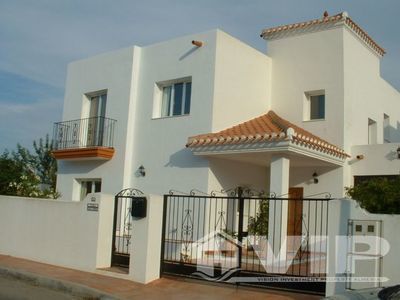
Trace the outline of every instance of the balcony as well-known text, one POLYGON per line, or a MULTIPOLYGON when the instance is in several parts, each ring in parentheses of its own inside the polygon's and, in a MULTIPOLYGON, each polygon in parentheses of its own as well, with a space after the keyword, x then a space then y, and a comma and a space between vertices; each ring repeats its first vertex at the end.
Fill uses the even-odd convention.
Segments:
POLYGON ((74 120, 54 123, 54 127, 53 135, 54 147, 53 154, 56 159, 95 160, 108 160, 112 158, 115 151, 113 147, 113 143, 116 120, 103 117, 94 117, 90 118, 74 120))

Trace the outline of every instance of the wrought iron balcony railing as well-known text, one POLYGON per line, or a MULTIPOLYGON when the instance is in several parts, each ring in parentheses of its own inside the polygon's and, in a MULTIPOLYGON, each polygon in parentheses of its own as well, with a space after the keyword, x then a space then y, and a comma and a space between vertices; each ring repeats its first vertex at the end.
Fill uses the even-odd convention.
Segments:
POLYGON ((92 117, 90 118, 80 119, 54 123, 53 139, 55 144, 53 149, 58 150, 80 148, 102 147, 111 148, 113 147, 113 143, 116 120, 103 117, 92 117))

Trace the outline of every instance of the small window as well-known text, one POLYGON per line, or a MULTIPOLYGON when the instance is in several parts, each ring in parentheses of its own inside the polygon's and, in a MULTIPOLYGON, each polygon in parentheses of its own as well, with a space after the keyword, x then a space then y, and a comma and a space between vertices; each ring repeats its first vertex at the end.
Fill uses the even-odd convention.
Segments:
POLYGON ((312 95, 314 96, 310 96, 310 120, 323 119, 325 118, 325 95, 312 95))
POLYGON ((191 81, 185 82, 178 82, 168 85, 161 86, 162 90, 161 115, 161 117, 177 116, 182 115, 187 115, 190 113, 191 95, 191 81))
POLYGON ((368 121, 368 144, 377 144, 377 122, 369 118, 368 121))
POLYGON ((362 225, 356 225, 355 227, 355 231, 358 232, 362 232, 362 225))
POLYGON ((80 181, 81 187, 81 195, 80 200, 82 200, 90 193, 96 193, 101 192, 101 180, 99 179, 95 180, 84 180, 80 181))
POLYGON ((383 131, 384 139, 384 143, 390 143, 390 119, 389 115, 385 114, 384 113, 383 126, 383 131))
POLYGON ((367 229, 368 233, 374 233, 374 225, 368 225, 367 229))
POLYGON ((324 120, 325 118, 325 93, 322 89, 318 91, 306 92, 305 95, 304 110, 304 114, 303 116, 305 121, 316 120, 324 120))

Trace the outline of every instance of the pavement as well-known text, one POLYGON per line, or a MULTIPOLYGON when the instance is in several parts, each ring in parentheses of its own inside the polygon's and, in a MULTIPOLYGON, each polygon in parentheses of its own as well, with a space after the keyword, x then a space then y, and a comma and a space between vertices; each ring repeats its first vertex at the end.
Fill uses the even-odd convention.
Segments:
POLYGON ((4 277, 0 276, 0 299, 5 300, 16 300, 14 299, 23 300, 37 299, 44 300, 55 300, 53 299, 62 300, 81 299, 83 298, 76 297, 66 292, 51 289, 33 284, 30 282, 28 282, 9 277, 4 277))
MULTIPOLYGON (((169 299, 179 300, 204 299, 210 300, 217 299, 227 299, 231 300, 238 299, 254 300, 261 299, 275 299, 282 300, 297 299, 301 300, 310 299, 320 299, 320 296, 263 289, 248 288, 209 283, 202 281, 171 277, 164 277, 145 285, 133 282, 126 279, 128 275, 115 272, 100 270, 95 273, 90 273, 32 261, 5 255, 0 255, 0 277, 7 288, 6 292, 11 293, 13 289, 24 290, 20 285, 24 282, 33 285, 38 289, 46 289, 50 292, 63 293, 50 299, 148 299, 152 300, 169 299), (62 298, 67 294, 70 298, 62 298)), ((47 299, 44 297, 34 297, 30 293, 25 299, 47 299)), ((0 280, 0 292, 4 292, 2 286, 0 280)), ((9 297, 5 299, 22 299, 9 297)))

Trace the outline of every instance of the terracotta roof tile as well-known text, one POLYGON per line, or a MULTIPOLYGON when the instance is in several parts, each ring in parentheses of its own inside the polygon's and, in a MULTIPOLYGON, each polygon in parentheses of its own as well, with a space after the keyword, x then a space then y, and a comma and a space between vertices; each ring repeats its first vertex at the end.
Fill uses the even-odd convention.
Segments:
POLYGON ((323 17, 322 18, 293 24, 285 25, 269 28, 263 30, 260 36, 266 39, 271 36, 275 34, 280 32, 292 30, 303 29, 318 25, 343 21, 346 26, 347 26, 355 33, 366 43, 380 55, 382 56, 386 53, 384 49, 377 44, 362 28, 357 24, 344 12, 331 16, 323 17))
POLYGON ((186 147, 193 148, 203 146, 241 144, 274 141, 272 142, 288 140, 292 143, 300 145, 335 156, 342 158, 348 157, 344 150, 324 140, 278 116, 273 110, 261 116, 221 131, 215 133, 203 134, 189 137, 186 147))

